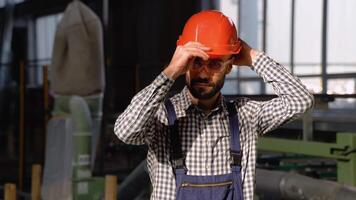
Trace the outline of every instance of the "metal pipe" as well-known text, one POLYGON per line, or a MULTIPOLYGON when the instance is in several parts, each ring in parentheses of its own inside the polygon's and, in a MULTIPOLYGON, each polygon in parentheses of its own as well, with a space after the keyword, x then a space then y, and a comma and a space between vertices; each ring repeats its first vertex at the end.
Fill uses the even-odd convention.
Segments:
MULTIPOLYGON (((262 50, 263 52, 267 52, 267 26, 268 20, 267 22, 268 14, 268 2, 269 1, 265 0, 263 2, 263 18, 262 35, 262 50)), ((266 86, 263 80, 264 79, 259 79, 260 87, 260 93, 265 94, 266 92, 266 86)))
POLYGON ((257 184, 256 191, 260 198, 264 200, 275 199, 273 200, 284 199, 302 200, 309 199, 338 200, 352 200, 356 199, 356 188, 329 181, 315 179, 297 174, 277 171, 273 171, 261 169, 257 169, 257 184))
POLYGON ((291 71, 294 75, 294 58, 295 42, 294 44, 295 36, 295 4, 295 0, 292 0, 291 5, 291 24, 290 29, 291 27, 290 44, 290 63, 291 71))
POLYGON ((24 115, 25 109, 24 110, 25 102, 25 65, 21 60, 19 67, 20 67, 19 72, 20 73, 19 80, 19 131, 19 161, 18 176, 18 180, 19 190, 22 191, 23 189, 25 161, 24 151, 25 139, 25 113, 24 115))
POLYGON ((322 21, 322 42, 321 46, 322 50, 321 55, 321 65, 322 83, 322 93, 325 94, 327 93, 327 77, 326 79, 327 71, 327 45, 328 39, 327 41, 328 34, 327 36, 328 26, 328 0, 323 0, 322 21))
POLYGON ((147 171, 146 164, 146 160, 144 160, 128 175, 120 185, 118 189, 117 197, 119 197, 116 199, 134 199, 141 194, 141 191, 145 190, 150 184, 150 180, 147 171))
MULTIPOLYGON (((44 115, 43 135, 43 139, 44 143, 48 140, 47 139, 47 126, 49 118, 49 88, 48 69, 48 65, 44 65, 42 69, 43 69, 42 74, 43 72, 43 101, 44 111, 43 115, 44 115)), ((43 146, 43 152, 47 150, 45 149, 46 145, 44 144, 43 146)), ((45 157, 44 153, 43 154, 43 160, 45 160, 45 157)))

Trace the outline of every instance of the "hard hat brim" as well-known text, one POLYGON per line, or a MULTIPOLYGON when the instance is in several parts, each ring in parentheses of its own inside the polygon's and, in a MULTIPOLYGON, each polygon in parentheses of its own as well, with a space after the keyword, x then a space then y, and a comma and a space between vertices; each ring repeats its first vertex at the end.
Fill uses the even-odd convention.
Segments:
MULTIPOLYGON (((238 54, 241 50, 242 48, 240 40, 237 40, 239 41, 235 44, 231 45, 215 45, 203 44, 203 45, 211 48, 211 51, 208 51, 207 54, 211 57, 222 57, 228 55, 238 54)), ((188 41, 184 41, 182 37, 179 37, 178 41, 177 39, 177 46, 181 46, 185 45, 188 41)))

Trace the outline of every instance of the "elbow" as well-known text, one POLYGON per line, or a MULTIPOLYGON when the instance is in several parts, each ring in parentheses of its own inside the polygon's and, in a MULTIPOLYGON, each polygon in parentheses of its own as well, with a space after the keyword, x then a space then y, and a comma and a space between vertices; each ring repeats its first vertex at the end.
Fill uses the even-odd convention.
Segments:
POLYGON ((297 117, 302 115, 310 110, 314 107, 314 96, 308 92, 306 92, 305 95, 289 97, 285 102, 286 104, 285 109, 286 107, 286 113, 288 113, 287 116, 292 116, 297 117))
POLYGON ((294 113, 298 115, 299 114, 303 114, 311 110, 314 106, 314 97, 311 93, 307 92, 306 94, 298 98, 298 103, 294 104, 297 106, 293 108, 294 112, 294 113))
POLYGON ((128 133, 127 131, 124 131, 119 128, 120 127, 115 124, 114 130, 114 134, 116 135, 119 140, 126 144, 130 144, 135 143, 132 140, 132 139, 128 133))
POLYGON ((314 106, 315 101, 314 98, 313 94, 312 94, 308 92, 307 93, 305 97, 305 108, 304 112, 306 112, 312 109, 314 106))
POLYGON ((130 125, 125 123, 126 122, 120 121, 119 119, 115 122, 114 129, 114 133, 120 141, 121 141, 126 144, 137 145, 143 145, 144 143, 144 142, 141 138, 140 132, 134 132, 132 128, 128 128, 130 127, 130 125))
POLYGON ((122 135, 123 131, 121 130, 121 126, 120 122, 117 121, 119 120, 117 120, 114 125, 114 133, 118 138, 119 139, 125 143, 126 143, 125 140, 125 138, 123 134, 122 135))
POLYGON ((123 122, 119 120, 120 116, 116 121, 114 125, 114 133, 118 138, 118 139, 127 144, 130 143, 130 140, 127 134, 127 130, 126 132, 123 127, 124 127, 123 122))

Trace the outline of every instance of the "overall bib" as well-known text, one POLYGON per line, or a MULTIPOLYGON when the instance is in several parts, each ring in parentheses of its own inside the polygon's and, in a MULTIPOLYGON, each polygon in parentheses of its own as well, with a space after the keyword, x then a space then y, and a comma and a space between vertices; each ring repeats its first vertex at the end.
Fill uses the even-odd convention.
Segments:
POLYGON ((166 99, 165 105, 168 115, 168 121, 170 129, 170 138, 172 149, 171 160, 176 179, 176 200, 243 200, 241 169, 241 164, 242 152, 240 148, 240 143, 237 112, 234 103, 230 102, 225 102, 227 106, 229 115, 230 137, 230 153, 232 158, 231 169, 232 172, 228 174, 207 176, 195 176, 187 175, 187 170, 184 163, 184 157, 182 153, 181 142, 179 135, 179 128, 175 110, 173 105, 169 99, 166 99))

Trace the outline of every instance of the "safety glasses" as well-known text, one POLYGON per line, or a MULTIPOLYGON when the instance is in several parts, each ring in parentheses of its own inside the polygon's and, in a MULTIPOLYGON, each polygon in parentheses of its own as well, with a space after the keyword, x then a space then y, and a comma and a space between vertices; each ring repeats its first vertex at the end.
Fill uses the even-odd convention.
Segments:
POLYGON ((190 70, 197 71, 201 70, 203 66, 206 66, 209 71, 214 72, 219 72, 223 71, 225 65, 229 63, 233 60, 233 57, 225 61, 218 59, 210 59, 206 61, 205 62, 202 58, 196 57, 195 59, 194 57, 193 63, 190 70))

